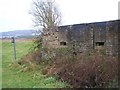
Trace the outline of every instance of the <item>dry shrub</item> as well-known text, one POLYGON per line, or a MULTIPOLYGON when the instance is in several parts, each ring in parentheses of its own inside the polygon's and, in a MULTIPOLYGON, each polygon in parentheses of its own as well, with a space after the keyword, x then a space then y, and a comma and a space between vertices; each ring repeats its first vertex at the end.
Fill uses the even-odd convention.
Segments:
MULTIPOLYGON (((84 87, 82 88, 89 87, 107 87, 107 86, 111 81, 116 80, 117 80, 117 69, 118 65, 117 62, 117 58, 110 56, 102 55, 98 53, 93 53, 90 55, 77 55, 73 58, 70 61, 70 58, 59 57, 52 61, 49 67, 48 67, 43 70, 44 74, 53 75, 58 75, 61 80, 66 81, 72 86, 77 88, 84 87), (73 59, 75 60, 72 60, 73 59)), ((67 57, 66 55, 65 57, 67 57)))
POLYGON ((35 51, 30 53, 29 53, 21 58, 19 62, 17 63, 22 64, 29 64, 30 65, 34 63, 36 64, 40 64, 41 52, 39 51, 35 51))
POLYGON ((21 67, 20 68, 18 72, 24 72, 32 70, 36 70, 37 69, 37 65, 41 63, 40 62, 41 55, 40 51, 36 51, 29 53, 21 58, 18 63, 21 67))

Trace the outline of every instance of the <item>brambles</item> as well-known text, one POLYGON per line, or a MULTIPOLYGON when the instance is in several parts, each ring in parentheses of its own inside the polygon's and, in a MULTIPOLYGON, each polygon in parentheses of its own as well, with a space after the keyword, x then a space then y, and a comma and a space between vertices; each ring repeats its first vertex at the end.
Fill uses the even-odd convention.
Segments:
MULTIPOLYGON (((107 87, 112 80, 117 80, 117 59, 115 57, 103 55, 96 53, 94 53, 86 57, 85 55, 76 55, 76 57, 72 58, 64 58, 66 57, 70 57, 68 53, 67 56, 61 57, 61 58, 57 56, 56 60, 53 60, 48 68, 46 68, 46 74, 49 75, 58 75, 61 80, 66 81, 73 87, 77 88, 82 87, 84 88, 89 87, 107 87), (70 60, 70 59, 74 59, 75 60, 70 60)), ((118 85, 114 85, 115 87, 118 85)))

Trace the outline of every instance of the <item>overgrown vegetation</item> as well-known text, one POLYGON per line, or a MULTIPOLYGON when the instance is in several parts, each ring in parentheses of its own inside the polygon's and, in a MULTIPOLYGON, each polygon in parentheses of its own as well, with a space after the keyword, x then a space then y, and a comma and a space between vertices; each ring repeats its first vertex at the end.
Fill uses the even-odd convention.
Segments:
MULTIPOLYGON (((74 52, 78 52, 70 48, 61 48, 57 49, 49 48, 44 48, 45 58, 42 57, 42 53, 38 52, 39 55, 36 54, 36 56, 33 55, 34 57, 35 58, 40 55, 39 60, 40 60, 39 64, 42 65, 44 65, 44 68, 42 68, 42 74, 49 76, 53 76, 57 77, 61 80, 70 84, 70 87, 78 88, 82 87, 83 88, 92 88, 99 87, 110 88, 110 87, 114 88, 118 87, 117 78, 118 78, 117 73, 118 70, 117 57, 109 56, 104 53, 104 50, 95 50, 89 51, 86 53, 80 53, 74 54, 74 52)), ((33 60, 32 62, 34 62, 33 60)), ((37 63, 36 61, 35 63, 37 63)))
MULTIPOLYGON (((23 59, 23 55, 25 57, 28 53, 33 44, 34 43, 30 41, 18 42, 16 43, 17 55, 17 61, 14 62, 13 59, 14 61, 13 54, 13 47, 10 41, 3 41, 2 46, 2 88, 63 88, 67 86, 68 85, 64 82, 58 81, 56 77, 49 77, 45 75, 44 76, 41 72, 41 68, 42 70, 45 66, 43 64, 39 65, 36 65, 36 64, 29 61, 30 59, 30 57, 27 56, 25 60, 21 59, 27 63, 23 64, 18 64, 18 63, 22 56, 23 59)), ((31 57, 34 55, 32 53, 31 57)), ((31 59, 33 62, 34 60, 31 59)))
POLYGON ((95 52, 90 55, 77 55, 74 58, 69 56, 70 55, 63 57, 59 57, 57 56, 56 60, 51 61, 50 66, 43 70, 43 73, 49 75, 58 75, 61 80, 66 81, 73 87, 77 88, 81 87, 84 88, 101 87, 118 87, 117 84, 117 73, 118 67, 117 62, 117 58, 110 56, 102 55, 96 52, 95 52), (65 58, 65 57, 69 57, 70 58, 65 58))

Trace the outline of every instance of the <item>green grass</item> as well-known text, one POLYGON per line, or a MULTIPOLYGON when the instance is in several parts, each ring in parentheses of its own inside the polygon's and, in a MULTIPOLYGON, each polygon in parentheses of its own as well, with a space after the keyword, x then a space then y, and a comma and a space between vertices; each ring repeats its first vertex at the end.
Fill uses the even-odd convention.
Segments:
MULTIPOLYGON (((8 42, 3 42, 2 45, 2 88, 62 88, 66 87, 67 84, 64 82, 59 81, 54 78, 56 77, 48 77, 44 75, 42 75, 40 70, 33 71, 19 72, 19 66, 16 65, 18 64, 14 64, 10 66, 10 64, 14 62, 13 53, 13 47, 12 43, 8 42)), ((31 42, 17 42, 16 44, 17 60, 18 61, 21 57, 29 52, 29 50, 33 43, 31 42)))
POLYGON ((0 90, 2 89, 2 41, 0 41, 0 90))

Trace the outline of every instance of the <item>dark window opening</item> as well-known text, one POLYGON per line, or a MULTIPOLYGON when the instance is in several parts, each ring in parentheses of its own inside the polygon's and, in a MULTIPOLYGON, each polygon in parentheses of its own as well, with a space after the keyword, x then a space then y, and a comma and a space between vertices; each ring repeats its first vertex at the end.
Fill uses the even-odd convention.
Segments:
POLYGON ((66 42, 60 42, 60 45, 62 45, 66 46, 66 42))
POLYGON ((104 42, 96 42, 96 46, 104 46, 104 42))

